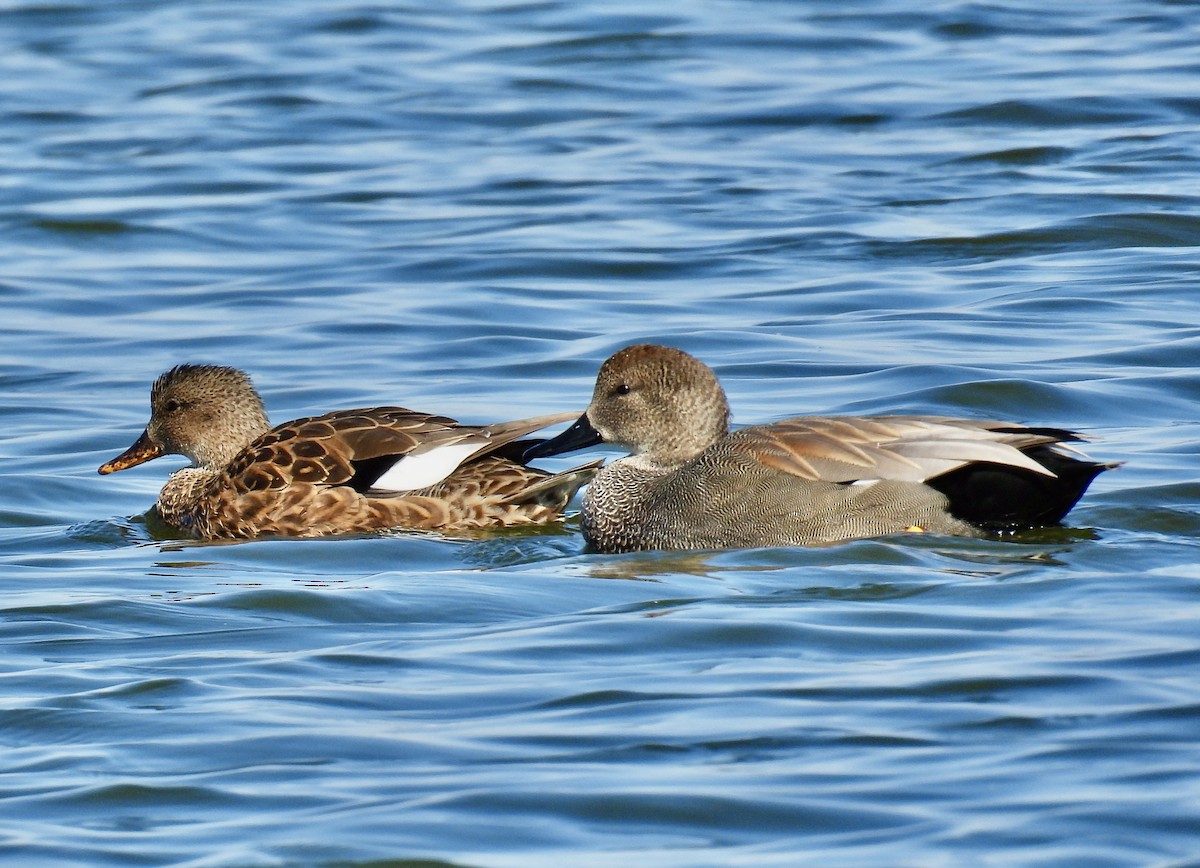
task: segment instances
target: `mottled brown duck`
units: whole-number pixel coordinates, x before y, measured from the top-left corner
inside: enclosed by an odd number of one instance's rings
[[[574,413],[544,416],[485,426],[462,425],[449,418],[391,406],[344,410],[296,420],[271,428],[261,399],[247,375],[233,367],[182,364],[162,374],[152,386],[150,422],[129,450],[98,468],[104,475],[166,455],[183,454],[192,464],[171,474],[154,506],[164,522],[197,539],[240,539],[264,536],[306,537],[367,532],[396,528],[455,532],[478,528],[534,524],[559,520],[571,496],[594,475],[599,461],[554,474],[526,466],[521,453],[539,441],[518,439],[547,426],[574,418]]]
[[[924,416],[798,417],[730,432],[730,413],[726,395],[712,370],[689,354],[659,345],[636,345],[617,352],[601,366],[588,410],[568,431],[525,452],[526,459],[565,452],[602,441],[622,446],[633,454],[604,466],[584,494],[581,525],[591,547],[608,552],[655,549],[706,549],[815,544],[913,531],[960,535],[1059,523],[1099,473],[1117,464],[1090,461],[1066,444],[1083,439],[1076,432],[1004,422]]]

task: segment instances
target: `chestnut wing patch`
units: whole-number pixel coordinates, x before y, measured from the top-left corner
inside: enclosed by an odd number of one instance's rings
[[[1027,429],[1007,423],[925,417],[884,416],[876,417],[800,417],[740,430],[729,438],[763,465],[803,479],[841,483],[881,479],[921,482],[977,461],[1017,467],[1050,476],[1054,474],[1024,452],[1034,446],[1056,443],[1064,432],[1048,429]]]

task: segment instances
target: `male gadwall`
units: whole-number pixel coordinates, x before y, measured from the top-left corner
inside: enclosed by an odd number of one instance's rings
[[[573,494],[594,475],[599,461],[553,475],[524,465],[521,454],[532,442],[516,440],[534,431],[573,418],[573,413],[538,417],[486,426],[461,425],[449,418],[392,407],[346,410],[299,419],[271,429],[261,399],[245,373],[229,366],[180,365],[160,375],[151,389],[151,418],[144,432],[127,451],[98,468],[104,475],[171,453],[189,457],[193,464],[170,475],[155,505],[164,522],[198,539],[245,538],[267,535],[306,537],[396,528],[456,531],[491,526],[523,525],[557,520]]]
[[[601,551],[733,548],[821,543],[919,530],[943,534],[976,535],[981,531],[1059,523],[1099,473],[1117,465],[1088,461],[1062,444],[1082,438],[1073,432],[1051,428],[1031,428],[1004,422],[919,416],[799,417],[729,432],[730,414],[725,394],[712,370],[685,352],[661,346],[637,345],[619,351],[602,364],[588,411],[568,431],[525,452],[525,459],[565,452],[602,441],[620,445],[633,453],[602,468],[583,497],[582,529],[591,546]]]

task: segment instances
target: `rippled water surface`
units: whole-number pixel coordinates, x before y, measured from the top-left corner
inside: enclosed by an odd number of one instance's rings
[[[389,860],[487,866],[897,864],[1178,865],[1200,858],[1200,378],[1200,7],[1185,2],[1057,3],[445,3],[15,2],[0,7],[6,99],[0,102],[0,476],[0,852],[17,864],[357,865]],[[180,360],[235,364],[252,372],[275,421],[341,407],[395,403],[478,422],[583,408],[598,364],[617,347],[645,339],[688,348],[719,370],[740,423],[804,412],[925,412],[1005,418],[1090,431],[1092,455],[1126,465],[1100,478],[1064,527],[1001,541],[909,536],[821,548],[601,556],[585,550],[576,526],[455,541],[427,535],[201,546],[157,537],[143,516],[176,458],[104,478],[94,472],[142,431],[151,379]]]

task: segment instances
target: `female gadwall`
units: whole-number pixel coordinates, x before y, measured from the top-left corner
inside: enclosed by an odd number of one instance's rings
[[[160,376],[151,389],[151,418],[144,432],[127,451],[98,468],[104,475],[171,453],[189,457],[193,464],[171,474],[155,505],[164,522],[198,539],[247,538],[264,535],[303,536],[366,532],[389,528],[454,530],[539,523],[558,519],[573,494],[593,476],[599,461],[554,475],[525,466],[521,454],[532,442],[516,440],[534,431],[572,418],[575,414],[545,416],[486,426],[465,426],[448,418],[392,407],[345,410],[296,420],[271,429],[261,399],[244,372],[223,366],[179,365]]]
[[[600,369],[591,402],[585,414],[566,432],[525,452],[525,459],[564,452],[606,440],[633,453],[601,469],[583,497],[582,527],[589,544],[601,551],[726,548],[822,543],[915,530],[972,536],[980,531],[1059,523],[1099,473],[1117,465],[1088,461],[1061,444],[1082,439],[1068,430],[1025,427],[1003,422],[916,416],[840,417],[799,417],[729,432],[730,413],[724,392],[711,368],[681,350],[638,344],[615,353]]]

